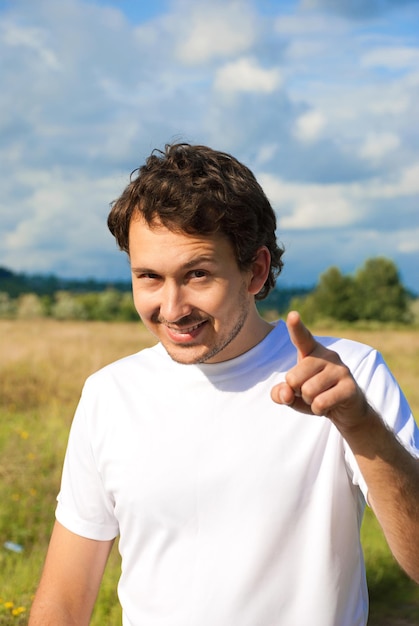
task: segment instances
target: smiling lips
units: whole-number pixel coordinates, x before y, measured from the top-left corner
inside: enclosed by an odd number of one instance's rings
[[[184,328],[180,328],[171,326],[164,324],[166,328],[167,333],[172,340],[178,343],[186,343],[193,340],[200,334],[201,330],[206,324],[206,319],[192,326]]]

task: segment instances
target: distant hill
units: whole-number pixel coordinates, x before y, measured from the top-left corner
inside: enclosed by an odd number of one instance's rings
[[[4,292],[13,298],[26,293],[34,293],[38,295],[52,295],[58,291],[69,291],[75,293],[79,293],[100,292],[110,288],[125,292],[131,290],[131,283],[128,281],[100,281],[93,279],[67,279],[58,277],[54,275],[32,275],[24,273],[16,273],[4,267],[0,267],[0,292]]]
[[[258,309],[262,312],[270,310],[282,313],[288,310],[291,302],[294,298],[306,296],[315,288],[313,287],[285,287],[281,285],[280,280],[278,286],[273,289],[269,294],[266,299],[257,302]]]

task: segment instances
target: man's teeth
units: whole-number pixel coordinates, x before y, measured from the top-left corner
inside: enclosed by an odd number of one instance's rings
[[[173,332],[181,334],[188,334],[199,328],[201,326],[202,322],[201,322],[193,326],[186,329],[172,328],[171,326],[170,328]]]

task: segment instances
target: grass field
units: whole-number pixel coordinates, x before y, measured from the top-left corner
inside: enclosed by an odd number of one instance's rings
[[[83,382],[88,375],[103,365],[154,342],[140,324],[65,322],[51,320],[15,321],[0,320],[1,351],[0,358],[0,536],[0,626],[10,624],[23,625],[27,623],[29,608],[39,577],[53,520],[53,515],[68,431]],[[419,623],[419,588],[408,580],[392,559],[373,516],[368,510],[362,531],[371,599],[371,625],[397,624],[390,618],[405,619],[405,623]],[[404,390],[415,412],[419,416],[419,330],[372,329],[368,330],[348,328],[339,330],[315,329],[320,334],[344,335],[375,346],[381,350]],[[115,589],[119,571],[119,557],[115,548],[111,556],[92,621],[92,626],[115,626],[120,623],[120,612]],[[9,549],[4,547],[5,542],[13,542]]]

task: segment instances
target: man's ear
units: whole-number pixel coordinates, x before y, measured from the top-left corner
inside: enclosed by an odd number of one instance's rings
[[[267,246],[263,246],[258,249],[256,253],[250,269],[250,280],[248,289],[249,293],[256,295],[262,289],[269,274],[271,263],[271,256]]]

